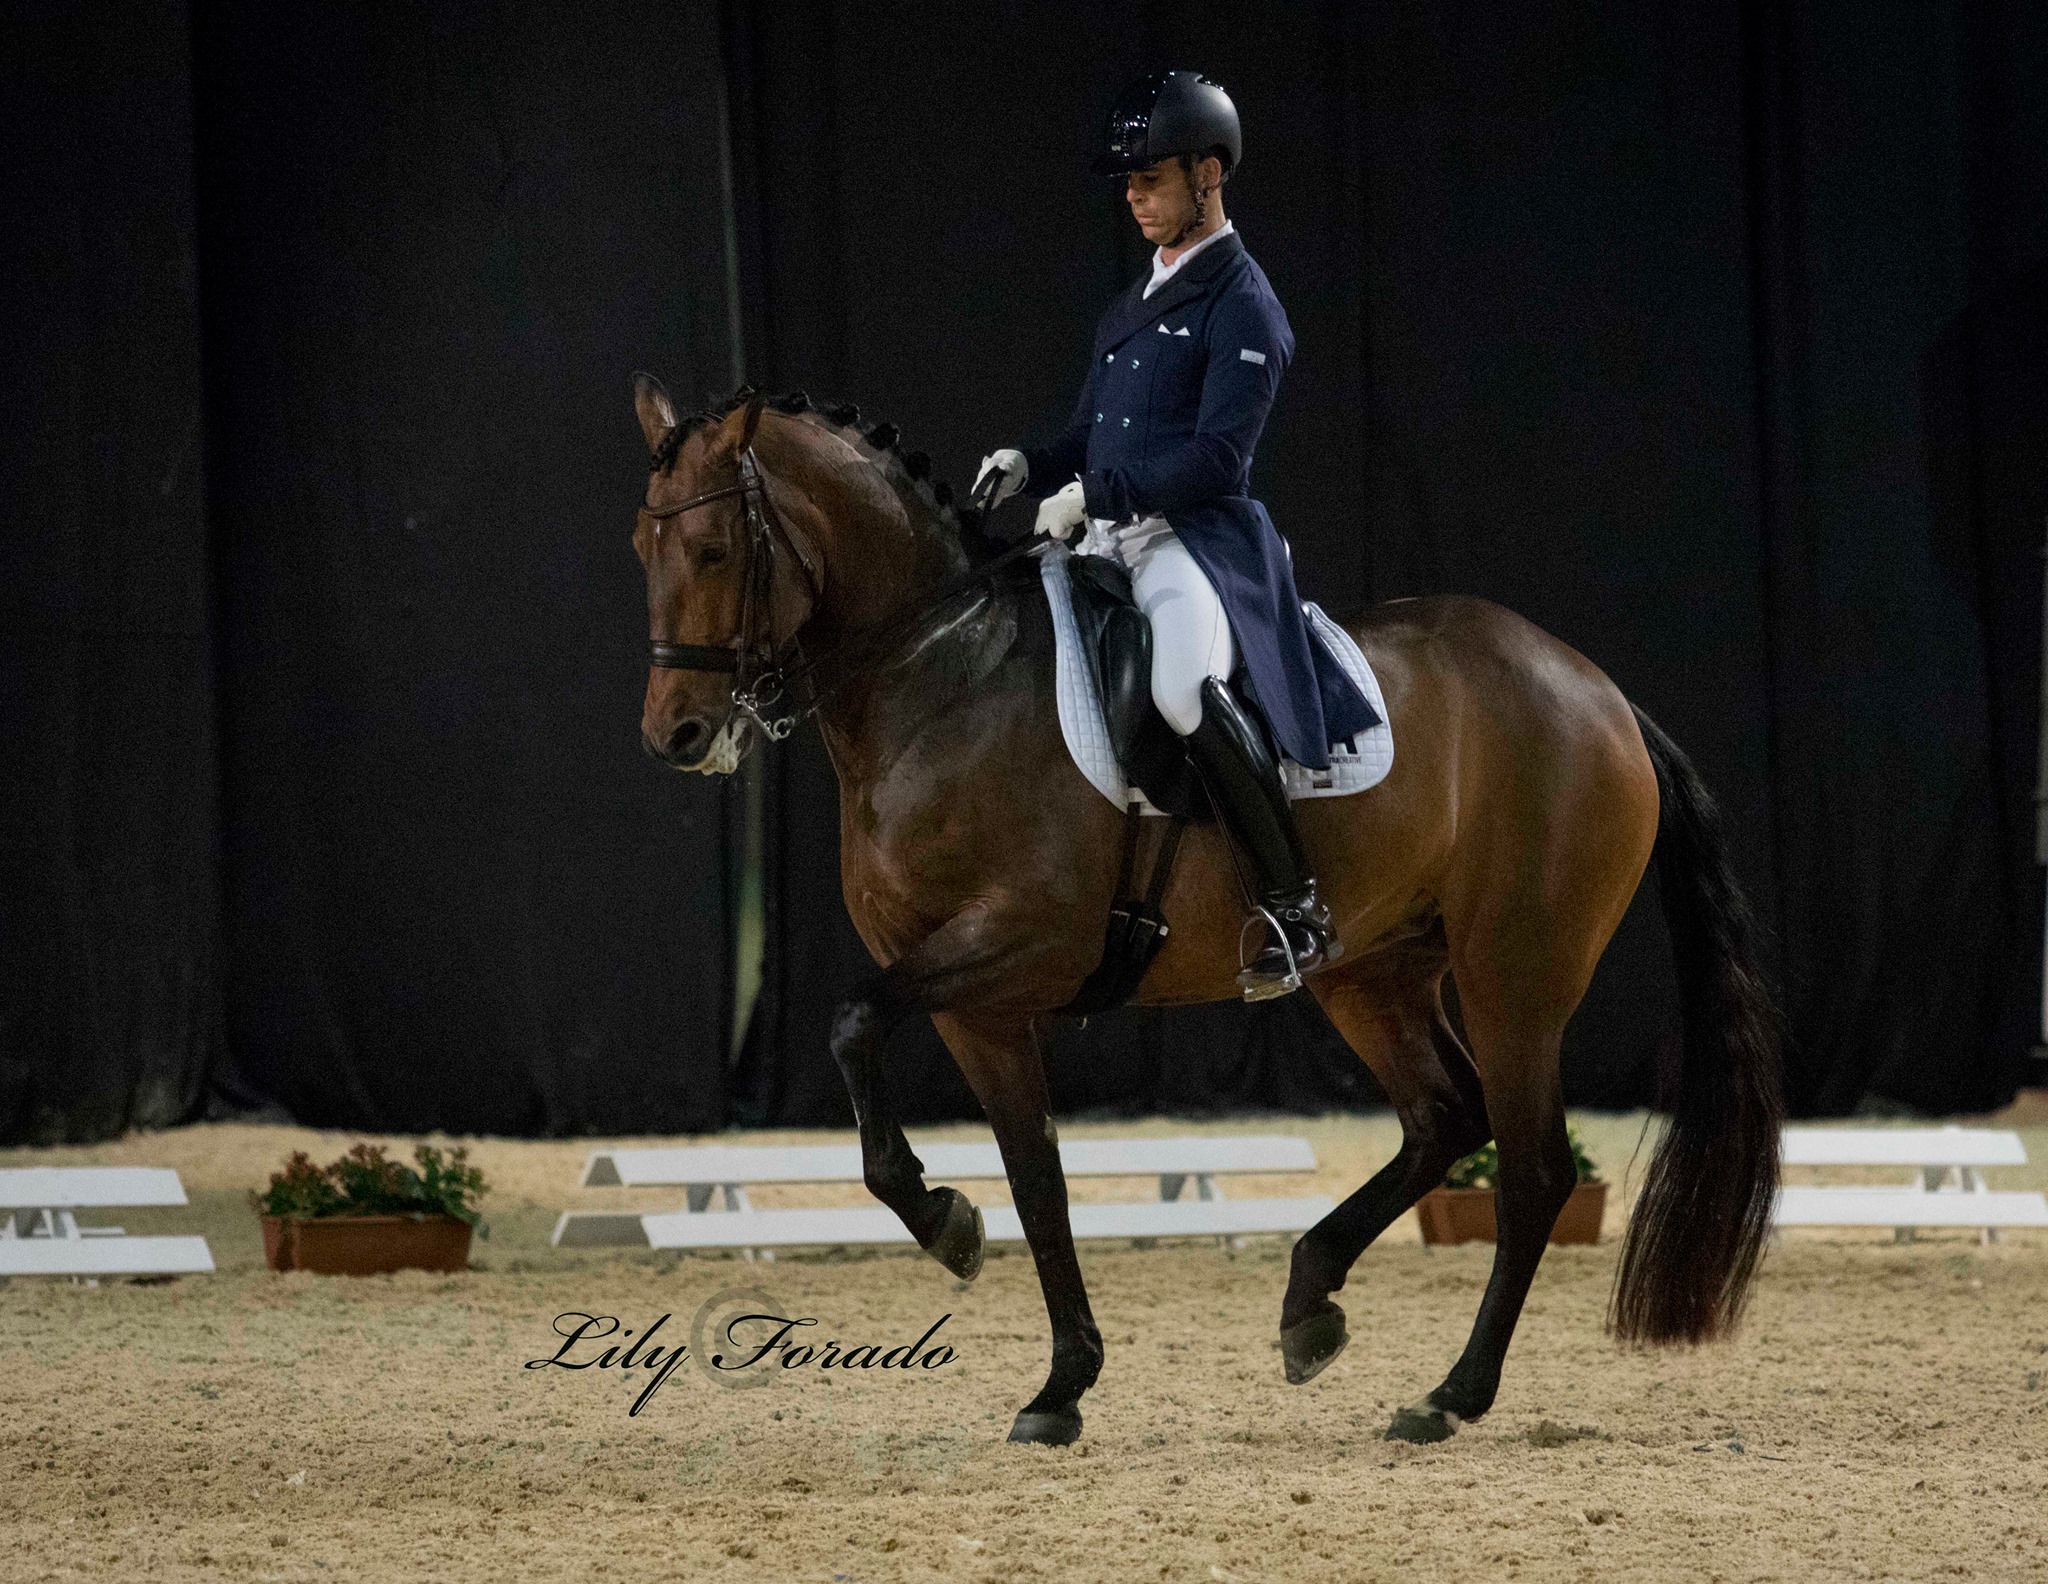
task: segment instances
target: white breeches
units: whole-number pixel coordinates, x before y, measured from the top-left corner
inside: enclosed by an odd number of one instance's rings
[[[1130,574],[1137,605],[1150,622],[1153,638],[1151,689],[1155,703],[1173,731],[1184,736],[1196,730],[1202,718],[1202,683],[1209,678],[1228,679],[1234,664],[1234,647],[1227,616],[1212,583],[1164,519],[1154,516],[1137,523],[1094,533],[1091,538],[1106,539]]]

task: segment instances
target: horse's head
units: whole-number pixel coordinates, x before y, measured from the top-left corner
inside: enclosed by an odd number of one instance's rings
[[[723,775],[737,768],[762,723],[747,707],[753,697],[766,709],[773,674],[818,604],[822,573],[790,519],[807,508],[787,494],[778,498],[754,447],[766,398],[754,396],[721,419],[684,431],[660,382],[644,374],[635,378],[636,409],[654,461],[632,541],[647,574],[650,635],[654,646],[641,723],[646,751],[680,769]]]

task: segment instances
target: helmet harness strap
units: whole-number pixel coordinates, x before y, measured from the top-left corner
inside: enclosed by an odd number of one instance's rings
[[[1178,249],[1186,238],[1204,225],[1206,217],[1206,198],[1210,189],[1196,181],[1192,165],[1183,166],[1193,201],[1192,215],[1165,246]]]

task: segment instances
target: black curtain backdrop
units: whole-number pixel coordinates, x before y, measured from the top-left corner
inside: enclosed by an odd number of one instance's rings
[[[1224,6],[853,7],[807,0],[561,8],[438,1],[402,9],[147,0],[9,12],[4,41],[9,516],[0,586],[6,732],[0,882],[0,1140],[75,1138],[270,1105],[320,1125],[522,1133],[669,1131],[850,1119],[824,1040],[834,1001],[870,965],[838,896],[836,784],[808,730],[754,765],[765,826],[763,983],[736,1066],[731,1062],[742,788],[661,772],[637,752],[644,593],[627,540],[644,462],[627,377],[649,366],[688,404],[736,382],[860,401],[965,488],[983,451],[1045,433],[1068,411],[1097,313],[1149,251],[1085,158],[1111,95],[1140,69],[1199,64],[1237,96],[1248,149],[1227,206],[1287,306],[1300,343],[1257,466],[1306,593],[1336,612],[1407,593],[1491,596],[1581,648],[1684,745],[1723,801],[1786,985],[1801,1111],[1993,1106],[2029,1076],[2043,895],[2033,836],[2048,425],[2048,15],[2017,0],[1730,0],[1712,7],[1512,5]],[[1115,1014],[1049,1040],[1056,1096],[1067,1111],[1368,1105],[1373,1087],[1306,996],[1267,1006]],[[1567,1037],[1567,1097],[1615,1106],[1647,1101],[1676,1031],[1662,918],[1646,885]],[[923,1023],[891,1047],[892,1081],[913,1120],[976,1114],[950,1059]]]
[[[0,446],[9,508],[0,548],[0,1047],[0,1140],[98,1137],[183,1120],[200,1102],[220,1041],[216,692],[208,625],[209,549],[203,508],[190,55],[181,0],[137,0],[110,37],[84,7],[10,7],[0,25],[0,270],[9,330],[0,357]]]
[[[849,397],[897,423],[962,486],[985,450],[1046,432],[1068,412],[1099,308],[1146,260],[1116,190],[1083,175],[1087,145],[1116,86],[1141,69],[1197,63],[1231,87],[1246,121],[1247,154],[1227,207],[1289,309],[1299,344],[1256,472],[1308,595],[1339,611],[1385,597],[1451,590],[1496,598],[1581,648],[1686,746],[1729,811],[1741,873],[1775,935],[1795,1030],[1794,1104],[1808,1112],[1890,1101],[1941,1110],[1998,1104],[2025,1076],[2042,902],[2031,837],[2047,414],[2038,357],[2048,224],[2041,85],[2048,44],[2037,7],[1811,3],[1680,8],[1383,5],[1272,8],[1251,29],[1229,4],[1031,7],[1032,51],[975,12],[731,2],[726,9],[750,374],[758,384]],[[1170,1110],[1356,1103],[1371,1084],[1306,997],[1266,1006],[1114,1015],[1052,1041],[1055,1094],[1067,1108]],[[822,1039],[834,1000],[870,964],[838,901],[833,780],[815,743],[791,745],[770,771],[769,1005],[748,1042],[748,1118],[844,1122],[849,1116]],[[1647,883],[1567,1036],[1566,1093],[1579,1104],[1640,1104],[1672,1051],[1677,1021],[1661,915]],[[891,1048],[899,1100],[911,1117],[973,1115],[973,1102],[927,1027]]]
[[[732,999],[721,788],[654,770],[637,743],[645,632],[645,587],[628,542],[647,457],[631,407],[630,372],[656,356],[688,385],[731,379],[714,27],[706,13],[662,4],[513,8],[439,1],[395,10],[211,3],[197,17],[203,289],[221,593],[227,1047],[229,1085],[317,1124],[520,1133],[699,1129],[721,1125]]]

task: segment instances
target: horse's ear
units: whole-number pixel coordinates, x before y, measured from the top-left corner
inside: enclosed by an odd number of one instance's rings
[[[657,450],[677,422],[672,402],[662,384],[650,374],[641,372],[634,375],[634,390],[636,411],[650,451]]]
[[[766,394],[756,392],[741,406],[736,408],[722,421],[713,435],[707,449],[707,459],[727,459],[736,456],[752,443],[768,398]]]

